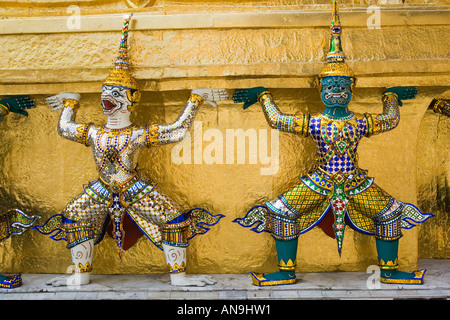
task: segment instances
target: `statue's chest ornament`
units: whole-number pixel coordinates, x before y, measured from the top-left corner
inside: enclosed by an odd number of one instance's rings
[[[123,130],[117,130],[107,131],[100,129],[97,136],[96,143],[96,148],[103,154],[107,161],[113,164],[118,160],[120,154],[126,149],[129,144],[131,136],[132,131],[131,129]]]
[[[320,134],[321,132],[321,137],[327,147],[327,153],[332,153],[340,157],[349,152],[353,153],[358,140],[356,132],[356,124],[350,123],[343,121],[338,123],[334,122],[327,122],[321,123]]]

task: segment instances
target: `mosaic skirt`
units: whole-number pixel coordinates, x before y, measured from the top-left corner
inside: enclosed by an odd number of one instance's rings
[[[39,217],[40,216],[29,216],[20,210],[16,209],[12,209],[0,215],[0,242],[1,242],[9,238],[13,235],[20,235],[29,228],[33,226]]]
[[[400,202],[387,193],[373,182],[373,178],[367,177],[364,172],[355,183],[355,175],[350,177],[346,176],[342,177],[337,181],[333,179],[313,179],[316,175],[312,172],[300,178],[301,183],[284,193],[273,200],[251,208],[243,218],[238,218],[233,221],[244,227],[251,227],[254,232],[269,232],[275,238],[281,240],[291,240],[320,224],[326,233],[337,239],[339,253],[341,249],[346,224],[360,232],[371,235],[384,240],[396,240],[402,236],[401,228],[409,229],[433,216],[422,212],[412,204]],[[325,221],[328,221],[330,232],[326,231]]]
[[[213,215],[201,208],[196,208],[189,210],[182,210],[170,198],[156,190],[154,186],[143,183],[143,187],[135,192],[108,193],[109,191],[97,187],[98,180],[85,187],[85,190],[68,203],[62,213],[50,217],[44,225],[35,227],[40,233],[48,235],[54,240],[66,240],[68,249],[90,239],[94,239],[96,245],[102,240],[109,227],[112,229],[110,235],[115,239],[120,253],[125,243],[127,231],[125,227],[127,220],[143,234],[155,244],[158,248],[162,249],[162,242],[177,246],[187,246],[187,241],[196,235],[205,233],[223,217],[222,215]]]

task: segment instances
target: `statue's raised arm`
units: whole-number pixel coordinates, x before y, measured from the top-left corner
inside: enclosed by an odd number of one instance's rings
[[[192,124],[200,106],[204,102],[208,103],[215,107],[216,106],[215,101],[224,100],[228,99],[228,93],[223,89],[193,89],[191,94],[182,112],[175,121],[169,124],[161,124],[154,127],[156,132],[158,144],[165,144],[178,142],[182,140]]]
[[[15,113],[23,115],[28,117],[28,112],[25,110],[28,109],[35,108],[35,104],[33,100],[26,96],[17,97],[7,98],[0,101],[0,123],[10,112]]]
[[[60,136],[69,140],[81,143],[87,146],[89,145],[87,135],[91,124],[81,124],[76,122],[76,118],[77,112],[80,106],[79,102],[80,98],[80,95],[76,93],[65,92],[46,98],[46,101],[51,108],[52,111],[61,110],[57,129]]]
[[[366,113],[365,116],[368,125],[366,135],[367,137],[389,131],[397,127],[400,121],[400,112],[399,107],[403,105],[402,101],[412,99],[415,97],[418,91],[417,88],[411,87],[394,87],[386,90],[383,94],[382,100],[383,104],[383,113],[376,115]]]
[[[281,111],[276,104],[270,91],[263,87],[254,87],[256,88],[244,89],[239,89],[234,92],[233,97],[234,103],[244,103],[243,109],[245,109],[257,102],[259,102],[265,115],[267,121],[271,128],[281,130],[279,131],[301,134],[307,136],[308,134],[309,120],[309,115],[300,113],[294,114],[286,114]]]

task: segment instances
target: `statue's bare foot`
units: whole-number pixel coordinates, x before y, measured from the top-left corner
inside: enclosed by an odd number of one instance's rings
[[[90,273],[75,273],[75,274],[68,276],[61,276],[53,278],[47,282],[45,283],[48,285],[52,285],[53,287],[68,286],[77,286],[86,285],[90,283]]]

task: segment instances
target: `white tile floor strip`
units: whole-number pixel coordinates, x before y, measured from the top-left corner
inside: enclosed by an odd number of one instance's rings
[[[450,259],[435,260],[425,259],[419,261],[419,267],[427,269],[424,285],[396,285],[380,284],[380,289],[367,289],[367,280],[370,274],[362,272],[297,273],[298,282],[292,285],[273,287],[257,287],[252,284],[249,274],[216,274],[212,276],[217,280],[217,284],[203,287],[174,287],[169,284],[169,276],[160,274],[138,275],[92,275],[92,284],[80,287],[53,287],[45,284],[48,280],[59,275],[49,274],[23,274],[23,284],[20,288],[0,291],[0,300],[186,300],[253,300],[336,299],[340,300],[347,299],[365,300],[370,299],[445,299],[450,300]]]

